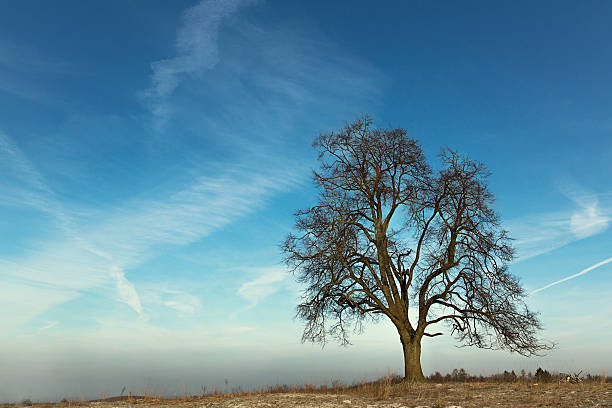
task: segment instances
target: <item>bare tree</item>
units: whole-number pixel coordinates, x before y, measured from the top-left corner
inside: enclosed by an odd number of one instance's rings
[[[296,233],[288,236],[282,246],[286,261],[299,281],[305,285],[302,301],[297,308],[297,316],[306,322],[302,340],[324,343],[330,335],[346,346],[350,330],[360,331],[365,318],[376,320],[381,316],[388,317],[397,329],[404,353],[405,380],[423,379],[420,361],[422,337],[443,335],[439,331],[431,332],[432,326],[446,321],[451,332],[462,344],[486,348],[504,348],[528,356],[550,348],[535,337],[541,325],[537,317],[524,303],[525,293],[517,278],[508,272],[507,266],[514,254],[511,242],[492,207],[494,198],[485,184],[489,173],[482,164],[450,150],[441,153],[442,169],[434,172],[428,164],[418,143],[407,136],[405,129],[381,129],[373,127],[371,118],[364,116],[340,130],[318,136],[312,145],[319,151],[320,168],[314,172],[314,181],[319,190],[318,205],[296,212]]]

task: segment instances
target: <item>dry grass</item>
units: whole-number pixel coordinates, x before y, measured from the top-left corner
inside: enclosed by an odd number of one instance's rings
[[[374,408],[383,407],[404,408],[425,407],[436,408],[459,407],[604,407],[612,407],[612,384],[598,381],[590,381],[579,384],[570,384],[557,382],[541,384],[523,381],[507,382],[482,382],[406,383],[398,381],[396,377],[387,376],[377,381],[347,386],[336,382],[331,386],[317,386],[307,384],[302,386],[276,386],[249,392],[238,392],[227,394],[215,392],[205,396],[186,396],[174,398],[167,398],[149,393],[145,396],[127,396],[111,398],[101,401],[63,401],[55,404],[45,403],[34,403],[35,408],[67,407],[112,408],[133,406],[146,407],[199,408],[204,407],[229,408],[248,407],[319,407],[328,408],[341,407],[345,408],[352,407]],[[1,408],[16,408],[23,404],[3,404]]]

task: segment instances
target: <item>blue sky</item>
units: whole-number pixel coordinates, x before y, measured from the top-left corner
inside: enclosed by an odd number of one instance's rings
[[[119,392],[123,386],[140,391],[147,385],[182,392],[184,384],[195,393],[202,384],[222,386],[226,377],[233,386],[373,377],[401,367],[401,348],[393,329],[387,323],[371,326],[348,347],[300,345],[301,323],[292,319],[300,288],[282,266],[279,244],[293,227],[293,212],[315,202],[316,194],[309,177],[316,162],[311,139],[367,112],[382,126],[402,126],[419,141],[433,164],[441,147],[451,147],[484,162],[493,173],[489,181],[504,225],[516,240],[519,257],[511,268],[532,294],[528,304],[539,312],[546,327],[543,336],[559,344],[549,356],[527,360],[507,353],[457,349],[450,338],[430,339],[424,344],[423,367],[426,373],[463,367],[474,373],[491,373],[508,368],[612,371],[611,351],[612,241],[612,33],[609,26],[612,4],[601,2],[453,2],[419,3],[323,2],[208,0],[197,1],[61,2],[28,1],[3,3],[0,24],[0,303],[0,400],[45,399]]]

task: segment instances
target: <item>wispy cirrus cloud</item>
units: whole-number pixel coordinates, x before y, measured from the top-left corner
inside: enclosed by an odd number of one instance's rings
[[[160,131],[171,118],[195,125],[201,132],[202,127],[226,132],[226,138],[236,138],[235,132],[227,131],[227,124],[241,133],[258,132],[257,141],[267,138],[278,139],[282,128],[294,126],[294,120],[309,110],[316,111],[320,124],[328,114],[338,115],[342,120],[376,108],[387,80],[384,74],[367,60],[345,53],[326,38],[324,34],[296,24],[265,28],[250,21],[239,12],[258,2],[249,0],[205,0],[184,12],[182,25],[177,32],[175,56],[151,63],[151,86],[141,94],[153,117],[153,124]],[[253,141],[250,135],[239,140],[244,146]],[[270,123],[275,123],[276,131],[270,131]]]
[[[22,271],[22,266],[9,263],[0,259],[0,307],[5,313],[0,313],[0,336],[10,332],[14,327],[23,325],[30,321],[44,311],[56,305],[78,298],[80,295],[78,291],[58,285],[49,285],[27,277],[13,277],[6,274],[9,271]]]
[[[36,289],[31,286],[44,286],[46,291],[55,290],[60,297],[49,297],[61,301],[75,298],[74,290],[80,290],[101,284],[108,273],[108,269],[100,264],[99,258],[108,259],[108,255],[97,249],[79,232],[75,221],[61,203],[52,189],[17,145],[5,134],[0,132],[0,153],[8,159],[4,163],[10,163],[7,172],[20,181],[18,188],[9,188],[8,200],[4,204],[21,206],[25,205],[49,214],[57,221],[66,238],[70,249],[61,244],[53,244],[45,250],[39,250],[30,263],[0,261],[0,273],[18,279],[23,285],[20,291],[24,295]],[[138,294],[119,268],[113,266],[110,270],[110,275],[116,280],[119,299],[129,305],[140,314],[142,313]],[[47,309],[55,303],[33,301],[30,307],[36,313]],[[80,252],[80,256],[73,257],[74,252]]]
[[[115,266],[111,268],[111,276],[115,279],[116,283],[117,292],[120,300],[128,305],[138,313],[142,317],[144,317],[142,313],[142,307],[139,296],[133,284],[128,281],[125,277],[125,273],[118,267]]]
[[[148,102],[151,112],[157,120],[157,125],[163,125],[171,111],[170,105],[166,103],[166,98],[174,92],[185,76],[193,75],[213,67],[219,62],[218,37],[220,26],[224,18],[228,17],[242,8],[254,2],[253,0],[202,0],[199,4],[186,10],[183,14],[183,24],[177,33],[176,44],[177,55],[171,58],[152,62],[151,87],[144,92],[144,96]]]
[[[43,55],[37,50],[27,45],[9,42],[5,39],[0,39],[0,70],[37,72],[48,74],[68,73],[73,70],[68,62],[59,60],[56,58]]]
[[[519,260],[525,260],[558,249],[575,241],[591,237],[607,230],[612,220],[612,202],[604,201],[602,206],[601,197],[608,198],[606,194],[599,194],[588,193],[580,189],[563,188],[562,192],[573,204],[573,208],[565,211],[559,211],[530,215],[509,221],[507,226],[512,235],[516,239],[515,244],[518,250]]]
[[[153,305],[171,309],[177,312],[179,317],[184,317],[196,314],[202,311],[202,302],[200,297],[189,292],[194,288],[186,288],[182,285],[173,282],[165,281],[146,284],[142,285],[140,292],[142,300],[150,307]]]
[[[147,315],[135,286],[127,279],[124,271],[138,266],[169,246],[188,245],[212,233],[233,221],[258,209],[275,193],[289,189],[302,182],[303,171],[290,172],[260,171],[247,167],[242,169],[216,170],[216,176],[200,177],[180,190],[168,193],[166,199],[140,200],[127,203],[104,215],[103,219],[92,223],[87,220],[77,220],[78,239],[72,237],[62,242],[48,243],[26,257],[15,261],[0,260],[0,272],[23,286],[22,293],[32,291],[31,286],[42,286],[48,291],[56,291],[67,296],[47,296],[45,302],[28,302],[27,306],[30,310],[27,320],[65,299],[71,299],[82,290],[114,284],[118,301],[125,303],[142,316]],[[199,306],[197,299],[167,298],[160,304],[183,313],[194,312]]]
[[[201,176],[180,190],[169,193],[166,199],[139,201],[134,201],[119,208],[103,223],[89,233],[87,238],[97,247],[112,255],[112,259],[127,268],[134,266],[147,257],[160,245],[186,245],[196,241],[225,226],[231,222],[260,208],[273,194],[287,190],[301,184],[304,180],[303,172],[298,169],[293,170],[287,169],[270,169],[263,171],[248,167],[243,169],[216,169],[216,176]]]
[[[606,230],[612,220],[612,208],[602,208],[600,204],[600,200],[598,196],[594,194],[590,194],[581,189],[575,187],[571,188],[566,186],[562,190],[566,196],[572,200],[579,208],[573,212],[570,221],[570,230],[577,239],[583,239],[602,232]]]
[[[59,323],[56,321],[52,321],[54,322],[47,323],[47,324],[43,326],[38,329],[38,333],[40,333],[46,330],[48,330],[56,326]]]
[[[134,147],[154,151],[161,146],[174,148],[172,159],[157,167],[154,175],[142,174],[155,182],[150,190],[133,191],[133,196],[123,197],[124,189],[103,206],[58,200],[53,191],[37,184],[42,175],[13,157],[9,171],[32,180],[11,199],[20,206],[29,200],[33,208],[51,212],[67,226],[65,238],[44,242],[21,258],[0,259],[0,272],[22,287],[23,294],[40,293],[39,287],[56,294],[29,306],[29,310],[13,320],[23,322],[62,302],[77,297],[93,288],[111,289],[114,299],[124,303],[142,316],[149,315],[152,307],[162,306],[183,313],[194,313],[201,307],[197,299],[143,295],[140,283],[131,276],[134,268],[172,248],[189,245],[262,208],[277,194],[298,187],[310,176],[308,160],[295,160],[297,149],[303,149],[320,128],[372,108],[382,91],[383,74],[365,60],[342,53],[321,35],[286,25],[266,30],[236,16],[251,1],[203,1],[186,12],[178,30],[175,56],[152,64],[151,85],[142,94],[157,124],[166,123],[172,111],[181,118],[168,124],[159,145],[144,142]],[[276,290],[282,282],[280,277],[264,272],[243,285],[240,294],[252,306]],[[66,171],[62,178],[76,177],[71,173],[80,174],[79,188],[95,184],[104,173]],[[123,171],[147,173],[129,158],[113,152]],[[48,155],[52,157],[67,146],[49,144]],[[226,28],[224,43],[220,44],[219,31]],[[105,160],[92,153],[87,161]],[[66,159],[78,161],[81,154],[75,154]],[[139,141],[152,139],[147,132]],[[62,138],[69,146],[71,134]],[[167,174],[165,165],[172,168],[172,175]]]
[[[275,293],[281,289],[284,280],[287,278],[288,274],[284,268],[278,267],[269,267],[267,268],[249,268],[248,271],[255,273],[258,277],[242,284],[238,289],[237,294],[248,302],[247,308],[255,307],[261,300]]]
[[[27,45],[14,43],[0,38],[0,92],[5,92],[18,97],[45,104],[49,106],[67,108],[66,102],[62,96],[50,92],[47,87],[48,83],[46,80],[51,76],[55,76],[63,74],[72,74],[72,68],[68,62],[47,56],[38,50]]]
[[[578,239],[586,238],[604,231],[608,228],[611,219],[601,211],[596,200],[595,201],[586,205],[580,210],[573,213],[570,219],[570,229],[573,235]]]
[[[184,293],[180,296],[173,300],[167,300],[163,302],[163,305],[184,314],[192,314],[201,308],[201,302],[198,297],[192,295],[184,294]]]
[[[61,222],[64,226],[69,223],[68,219],[58,202],[52,190],[44,179],[34,167],[30,161],[8,135],[0,130],[0,158],[2,158],[0,166],[4,167],[2,172],[6,175],[2,187],[9,192],[2,195],[0,203],[25,205],[30,206],[38,210],[49,213]]]

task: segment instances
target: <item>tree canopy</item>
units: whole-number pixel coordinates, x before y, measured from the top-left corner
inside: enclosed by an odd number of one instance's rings
[[[296,212],[296,233],[288,235],[282,246],[286,261],[304,288],[302,301],[297,307],[297,316],[305,322],[303,341],[325,342],[330,336],[347,345],[351,331],[360,329],[365,319],[389,318],[396,327],[403,347],[406,378],[413,380],[423,378],[420,362],[421,340],[424,336],[439,336],[444,332],[431,330],[437,323],[446,323],[451,332],[462,344],[486,348],[503,348],[528,356],[550,348],[536,337],[542,323],[524,302],[526,294],[516,277],[507,269],[514,256],[512,242],[493,208],[494,198],[487,185],[488,171],[484,165],[452,150],[444,149],[440,155],[441,167],[433,171],[417,141],[407,136],[406,130],[401,128],[382,129],[374,127],[370,117],[365,116],[336,131],[319,135],[312,145],[318,152],[319,167],[312,176],[319,192],[317,205]]]

